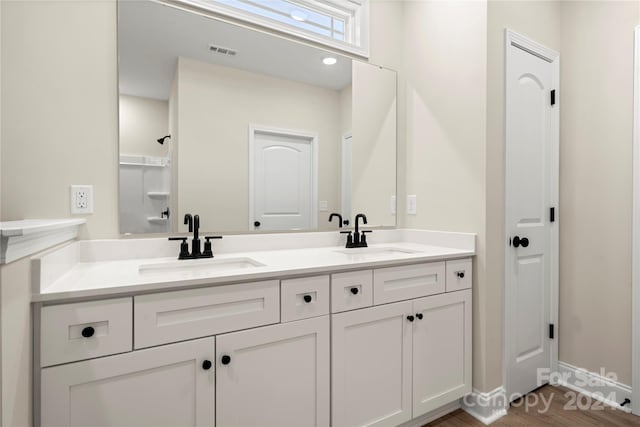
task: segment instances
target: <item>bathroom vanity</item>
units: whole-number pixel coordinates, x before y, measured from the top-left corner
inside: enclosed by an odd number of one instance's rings
[[[337,233],[312,233],[260,236],[224,236],[213,259],[177,261],[171,253],[176,251],[175,242],[151,239],[76,242],[34,259],[34,403],[36,424],[47,426],[83,425],[310,426],[400,425],[454,403],[471,390],[471,316],[473,235],[409,230],[381,230],[374,233],[378,243],[367,248],[345,249]]]

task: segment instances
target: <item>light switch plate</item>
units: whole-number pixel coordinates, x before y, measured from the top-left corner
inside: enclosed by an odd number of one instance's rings
[[[72,214],[93,214],[93,185],[72,185],[70,193],[70,205]]]
[[[416,195],[408,195],[407,198],[407,214],[412,215],[416,215],[417,213],[417,199]]]

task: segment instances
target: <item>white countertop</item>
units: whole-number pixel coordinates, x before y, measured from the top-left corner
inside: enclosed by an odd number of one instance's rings
[[[202,264],[212,263],[212,259],[189,260],[176,261],[176,257],[156,256],[149,257],[131,256],[126,259],[112,259],[107,255],[94,258],[71,253],[83,251],[77,247],[70,246],[66,249],[35,259],[33,264],[34,288],[33,302],[48,302],[184,288],[208,285],[214,285],[342,271],[466,257],[475,255],[475,237],[470,234],[472,244],[459,247],[450,247],[403,241],[388,241],[394,237],[395,230],[385,234],[385,242],[369,245],[369,250],[347,249],[342,246],[326,246],[320,247],[238,251],[216,254],[215,244],[213,263],[247,259],[262,265],[219,270],[209,269]],[[164,263],[178,263],[179,269],[140,271],[140,266],[159,265]],[[129,246],[140,245],[143,239],[131,240]],[[126,245],[126,241],[112,244]],[[101,249],[93,252],[105,252]],[[405,252],[393,252],[394,249]]]

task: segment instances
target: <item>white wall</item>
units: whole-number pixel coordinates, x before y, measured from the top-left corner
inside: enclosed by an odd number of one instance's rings
[[[634,27],[640,23],[640,2],[591,2],[561,2],[562,22],[561,79],[560,93],[561,113],[560,172],[560,316],[559,342],[560,360],[597,372],[602,367],[617,374],[619,381],[631,385],[631,271],[632,155]]]
[[[319,87],[226,67],[179,58],[178,108],[179,138],[178,191],[179,219],[187,212],[200,215],[202,230],[219,231],[248,231],[249,174],[248,130],[250,124],[318,133],[319,199],[328,201],[328,212],[318,212],[318,229],[329,229],[328,214],[340,209],[340,148],[341,144],[340,121],[340,92]]]
[[[85,238],[117,237],[117,163],[118,159],[117,124],[116,4],[112,2],[89,1],[85,2],[2,2],[2,141],[2,219],[70,217],[69,188],[70,184],[93,184],[95,214],[87,216],[88,224],[81,235]]]
[[[169,108],[168,101],[127,95],[120,95],[119,100],[119,150],[120,154],[160,157],[166,157],[171,139],[166,139],[164,144],[159,144],[156,140],[169,134]]]
[[[490,382],[486,380],[486,366],[490,363],[485,338],[489,333],[487,304],[488,286],[485,275],[485,207],[486,191],[485,178],[486,132],[487,6],[485,2],[462,1],[456,2],[426,1],[404,2],[404,37],[402,42],[404,58],[404,78],[400,79],[400,101],[399,128],[404,130],[404,146],[400,145],[398,167],[401,180],[398,201],[399,215],[404,215],[407,194],[417,194],[417,216],[398,216],[405,227],[471,232],[478,233],[477,252],[474,275],[473,330],[473,386],[484,391]]]

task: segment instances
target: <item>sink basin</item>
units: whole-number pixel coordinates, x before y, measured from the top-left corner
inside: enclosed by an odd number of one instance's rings
[[[205,273],[212,273],[223,272],[231,270],[238,270],[255,268],[264,266],[265,265],[250,258],[243,257],[241,258],[234,258],[218,259],[214,258],[190,260],[182,260],[157,263],[140,265],[138,269],[139,273],[143,274],[162,273],[184,272]]]
[[[393,256],[411,254],[418,253],[419,251],[408,249],[389,247],[368,247],[364,248],[352,248],[340,250],[336,250],[335,252],[353,256],[364,257],[374,257]]]

